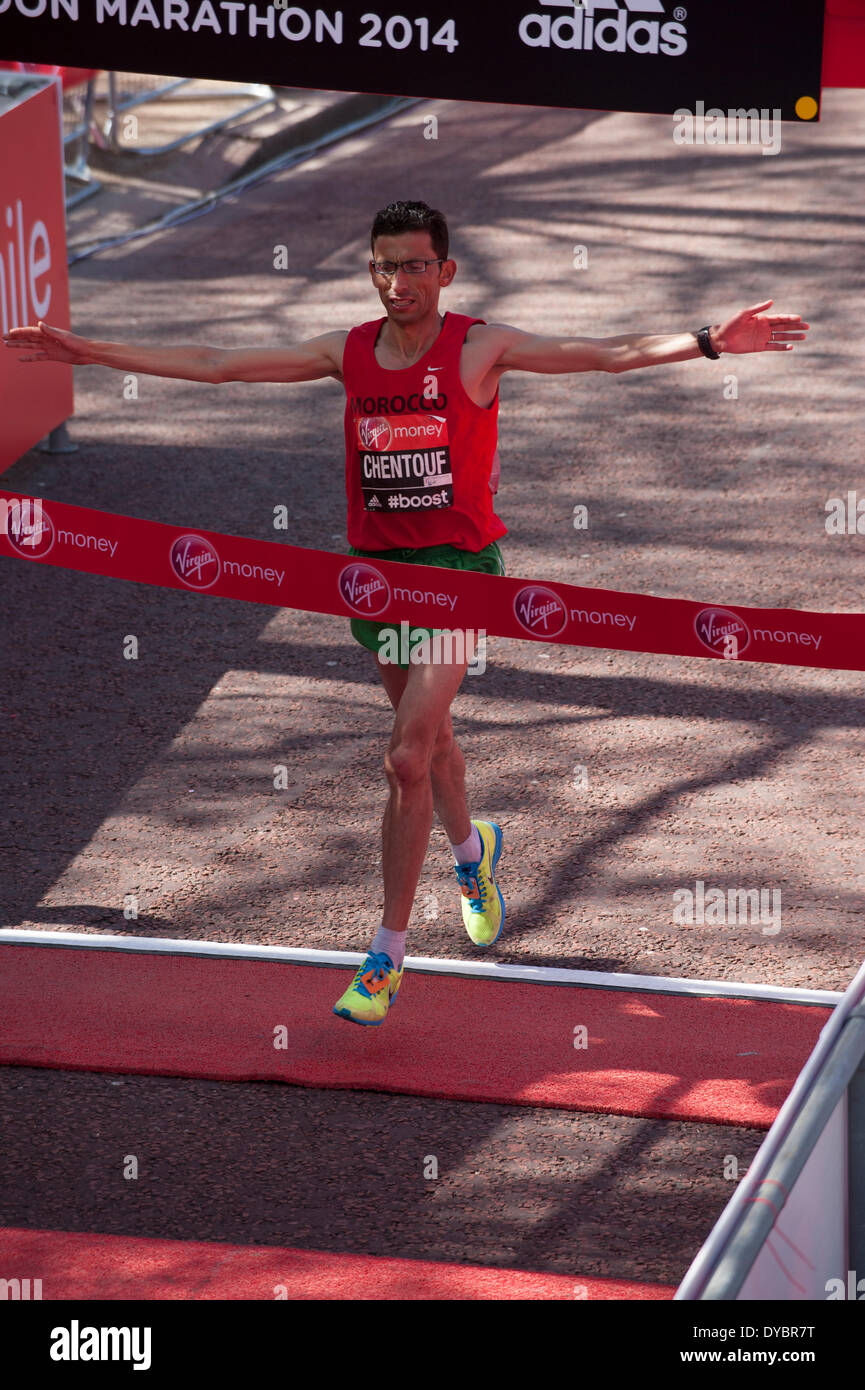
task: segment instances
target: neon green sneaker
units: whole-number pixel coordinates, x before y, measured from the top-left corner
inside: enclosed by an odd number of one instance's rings
[[[383,1023],[390,1006],[395,999],[402,980],[403,968],[397,970],[387,954],[370,952],[359,967],[350,986],[334,1006],[333,1013],[361,1025],[374,1026]]]
[[[455,866],[455,871],[462,893],[462,916],[468,935],[475,944],[487,946],[494,944],[501,932],[505,918],[505,902],[495,880],[495,868],[502,850],[502,830],[494,822],[472,821],[481,836],[482,856],[478,863],[468,863]]]

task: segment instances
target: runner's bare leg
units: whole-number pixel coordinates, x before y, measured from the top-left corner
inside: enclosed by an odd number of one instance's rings
[[[461,748],[454,737],[452,720],[449,709],[439,726],[431,757],[430,770],[434,809],[451,844],[461,844],[471,835],[471,823],[466,796],[465,780],[466,764]],[[408,672],[395,665],[377,662],[377,668],[393,708],[397,710],[408,680]]]
[[[432,768],[435,761],[442,821],[448,836],[464,831],[463,840],[472,832],[465,803],[464,761],[453,739],[449,708],[465,674],[468,662],[418,664],[409,668],[398,703],[392,736],[384,762],[390,792],[382,825],[382,862],[385,904],[381,924],[390,931],[406,931],[429,841],[434,809]],[[383,667],[377,662],[389,694],[396,694],[400,683],[391,674],[399,669]]]

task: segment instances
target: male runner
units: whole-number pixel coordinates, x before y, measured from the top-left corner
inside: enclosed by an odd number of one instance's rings
[[[790,350],[809,327],[795,314],[769,314],[770,300],[697,332],[651,335],[642,332],[601,339],[539,335],[438,309],[440,294],[456,277],[445,216],[421,202],[396,202],[377,214],[372,228],[369,273],[387,315],[351,330],[331,332],[288,348],[231,350],[195,345],[169,349],[89,340],[42,323],[10,330],[6,346],[36,350],[19,361],[60,361],[214,383],[234,381],[293,383],[331,377],[345,386],[349,553],[427,565],[505,573],[498,541],[508,531],[493,509],[500,377],[509,371],[554,374],[600,371],[616,373],[707,356]],[[351,632],[372,654],[396,716],[384,764],[390,790],[382,827],[384,912],[369,952],[333,1012],[362,1025],[381,1024],[401,985],[407,926],[436,811],[449,839],[461,892],[463,921],[473,943],[491,946],[501,932],[506,908],[494,875],[502,846],[502,831],[494,823],[468,818],[464,758],[454,739],[449,709],[474,654],[471,644],[460,661],[453,646],[442,658],[397,664],[384,658],[382,625],[352,619]],[[405,475],[399,443],[409,441],[432,484]]]

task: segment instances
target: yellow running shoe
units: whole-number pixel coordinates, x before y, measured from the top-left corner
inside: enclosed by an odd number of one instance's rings
[[[462,916],[468,935],[475,944],[487,946],[494,944],[501,932],[505,918],[505,902],[495,880],[495,868],[502,850],[502,831],[496,823],[472,820],[472,824],[479,830],[482,847],[482,856],[479,863],[468,863],[454,866],[462,894]]]
[[[370,952],[360,966],[350,986],[334,1006],[333,1013],[361,1025],[378,1025],[382,1023],[400,987],[404,967],[397,970],[387,953]]]

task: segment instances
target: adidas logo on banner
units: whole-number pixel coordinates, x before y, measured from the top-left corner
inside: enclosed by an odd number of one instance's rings
[[[679,56],[687,51],[686,9],[681,6],[672,7],[673,20],[667,20],[663,0],[581,0],[539,0],[540,6],[547,10],[569,11],[554,17],[549,14],[533,13],[524,15],[519,26],[519,37],[526,46],[577,50]]]
[[[575,0],[551,0],[540,0],[541,4],[563,8],[582,8],[589,16],[599,9],[616,10],[625,9],[631,13],[647,13],[664,14],[664,6],[661,0]]]
[[[665,14],[663,0],[540,0],[540,4],[548,8],[556,8],[572,10],[581,8],[587,16],[593,17],[597,10],[625,11],[631,14]]]
[[[377,495],[373,495],[370,499],[367,505],[367,509],[380,508],[382,504]]]

